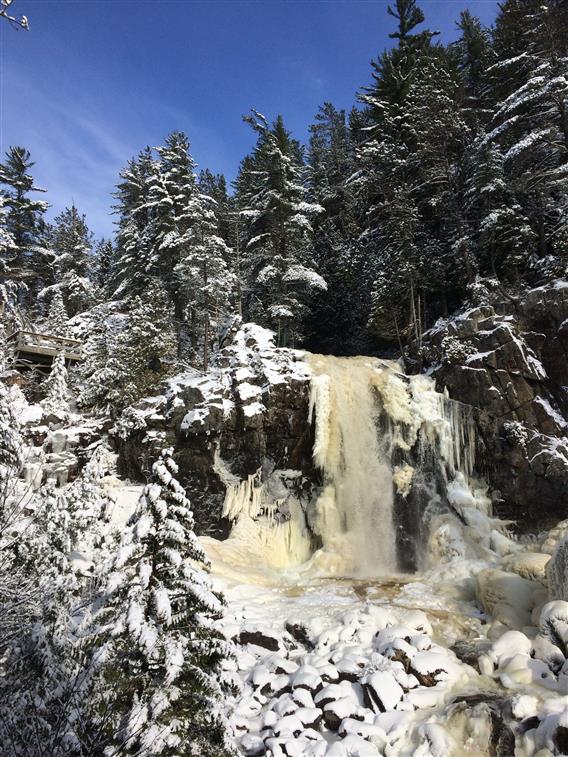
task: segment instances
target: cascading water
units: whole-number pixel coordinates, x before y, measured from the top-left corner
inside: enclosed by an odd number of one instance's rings
[[[206,538],[207,549],[214,561],[229,566],[232,572],[254,571],[261,580],[273,580],[274,575],[292,570],[305,576],[384,577],[397,572],[397,546],[419,553],[417,541],[428,541],[419,526],[431,502],[474,510],[477,505],[467,485],[473,470],[475,445],[473,427],[460,406],[436,391],[432,380],[425,376],[405,377],[397,363],[364,357],[343,358],[306,354],[304,358],[311,368],[309,422],[314,426],[313,460],[322,473],[323,483],[309,502],[295,495],[295,481],[303,474],[299,471],[259,470],[242,482],[229,472],[218,450],[216,471],[227,486],[223,514],[233,524],[230,536],[224,543]],[[407,569],[417,562],[408,559],[402,565]]]
[[[310,515],[310,525],[322,540],[324,553],[339,558],[343,572],[367,576],[388,574],[396,571],[396,538],[393,520],[393,473],[384,449],[379,444],[377,423],[379,411],[376,388],[378,372],[377,363],[366,358],[349,359],[315,355],[308,357],[312,372],[309,422],[315,422],[314,462],[323,471],[324,487]]]

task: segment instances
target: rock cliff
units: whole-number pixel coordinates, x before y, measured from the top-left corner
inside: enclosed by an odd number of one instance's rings
[[[425,335],[421,345],[411,344],[411,360],[435,378],[438,390],[446,390],[451,398],[474,408],[478,435],[477,466],[491,486],[495,514],[515,521],[521,529],[539,527],[568,515],[568,441],[567,437],[568,393],[568,282],[557,281],[548,285],[533,289],[514,299],[493,294],[489,301],[466,310],[449,319],[442,319]]]

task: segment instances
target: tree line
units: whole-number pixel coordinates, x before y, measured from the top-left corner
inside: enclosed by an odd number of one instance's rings
[[[47,320],[53,302],[71,318],[92,310],[86,395],[102,404],[115,394],[133,397],[169,365],[183,361],[206,369],[226,317],[236,313],[276,330],[279,344],[341,354],[398,349],[466,301],[479,301],[491,287],[511,291],[566,273],[568,128],[567,7],[561,0],[504,0],[492,28],[485,28],[469,10],[460,13],[457,41],[442,45],[437,32],[429,30],[417,0],[399,0],[387,10],[393,20],[393,46],[373,61],[369,83],[358,92],[358,105],[348,113],[324,102],[316,115],[307,146],[293,138],[280,115],[272,123],[256,110],[244,118],[257,137],[253,151],[242,160],[231,194],[224,177],[204,170],[197,174],[186,135],[175,131],[156,149],[146,148],[124,166],[115,194],[116,235],[95,245],[84,218],[75,207],[68,208],[49,225],[45,220],[46,205],[33,181],[31,155],[22,147],[11,148],[0,172],[3,187],[0,220],[3,299],[21,316]],[[140,349],[136,336],[156,333],[159,346]],[[120,314],[132,328],[120,329]]]

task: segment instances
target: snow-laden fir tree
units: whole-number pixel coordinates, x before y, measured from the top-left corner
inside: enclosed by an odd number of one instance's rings
[[[28,150],[23,147],[13,146],[7,151],[5,163],[0,164],[0,184],[4,185],[3,192],[5,206],[8,211],[5,223],[5,227],[13,242],[9,250],[2,249],[4,263],[8,268],[10,277],[22,285],[30,287],[36,275],[37,266],[35,264],[38,251],[43,250],[40,240],[44,225],[43,217],[48,207],[48,203],[34,198],[31,193],[46,191],[35,186],[30,170],[34,165]]]
[[[500,146],[503,153],[507,180],[537,236],[538,257],[564,254],[567,233],[566,200],[568,189],[568,54],[563,33],[558,32],[568,24],[568,8],[566,3],[508,0],[502,4],[496,21],[495,44],[498,59],[489,72],[495,82],[496,106],[488,138]]]
[[[259,136],[253,154],[242,163],[237,183],[237,202],[243,219],[244,233],[243,260],[247,275],[245,300],[249,316],[262,324],[275,329],[281,346],[292,344],[301,337],[303,321],[308,311],[310,300],[314,293],[327,289],[326,281],[313,269],[314,257],[312,219],[324,210],[319,205],[307,201],[307,192],[302,180],[302,159],[300,147],[285,128],[283,119],[279,116],[271,127],[263,115],[255,111],[245,119]]]
[[[86,658],[78,635],[80,615],[77,609],[81,602],[82,588],[69,560],[71,545],[70,527],[71,517],[65,495],[49,481],[36,497],[33,518],[18,546],[18,573],[23,599],[25,590],[31,585],[33,599],[27,617],[20,617],[19,631],[7,647],[0,684],[0,741],[4,746],[9,745],[11,754],[88,755],[92,755],[89,736],[84,732],[85,716],[84,710],[94,670]]]
[[[184,256],[176,267],[176,272],[180,278],[179,289],[186,308],[186,317],[190,325],[190,334],[194,356],[200,356],[203,370],[207,370],[212,344],[222,320],[226,316],[235,283],[235,276],[230,270],[227,262],[232,253],[217,232],[217,220],[213,211],[214,204],[211,198],[197,193],[189,205],[192,221],[184,248]]]
[[[87,564],[92,562],[95,551],[103,545],[105,528],[103,524],[108,523],[112,501],[103,484],[103,478],[111,471],[113,464],[113,456],[109,449],[103,444],[99,444],[92,453],[90,458],[81,471],[80,475],[69,485],[64,490],[70,516],[69,530],[72,548],[82,554]],[[101,556],[99,554],[95,568],[100,568]]]
[[[505,279],[510,283],[517,280],[519,273],[536,253],[536,237],[529,223],[506,180],[503,156],[499,148],[481,138],[470,152],[470,174],[466,183],[465,206],[472,224],[479,270],[484,275],[488,274]]]
[[[222,613],[222,601],[212,590],[206,571],[208,563],[195,534],[190,504],[176,477],[178,469],[168,448],[153,466],[151,480],[145,489],[112,565],[101,608],[95,618],[106,644],[101,702],[97,709],[104,714],[101,727],[108,740],[107,754],[178,755],[202,757],[227,754],[219,711],[221,688],[217,680],[218,666],[226,652],[226,646],[211,624]]]
[[[85,310],[96,301],[96,287],[91,278],[93,236],[86,223],[85,216],[80,213],[74,205],[57,216],[48,236],[50,246],[54,252],[53,268],[55,275],[54,283],[44,288],[39,294],[40,300],[52,298],[58,290],[62,295],[67,311],[72,316]]]
[[[45,413],[54,415],[58,417],[65,417],[69,412],[69,395],[68,374],[65,362],[65,356],[62,351],[54,358],[51,371],[43,386],[45,393],[45,397],[42,404]]]
[[[116,240],[115,260],[109,287],[114,290],[114,297],[123,298],[141,293],[148,284],[150,258],[152,241],[150,223],[154,211],[150,199],[150,191],[156,177],[158,166],[149,146],[135,158],[130,160],[120,174],[120,182],[117,187],[115,195],[117,202],[115,209],[119,219]]]
[[[46,329],[48,333],[56,336],[65,337],[69,336],[68,322],[69,318],[65,306],[61,290],[57,289],[53,296],[50,304],[47,318]]]

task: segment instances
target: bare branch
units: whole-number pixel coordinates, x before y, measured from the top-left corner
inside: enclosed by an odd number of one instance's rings
[[[29,22],[27,16],[23,15],[18,18],[7,13],[14,0],[0,0],[0,18],[3,18],[10,23],[11,26],[17,30],[22,29],[29,30]]]

